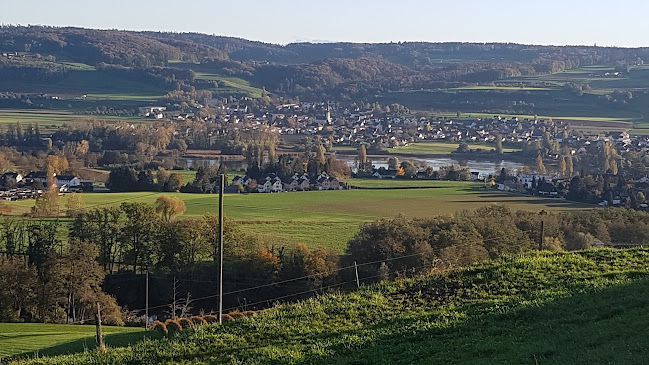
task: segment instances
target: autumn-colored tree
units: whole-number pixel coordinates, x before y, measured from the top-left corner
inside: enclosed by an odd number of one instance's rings
[[[571,155],[567,155],[566,158],[566,165],[567,173],[568,173],[571,178],[574,172],[573,161],[573,160]]]
[[[169,177],[165,187],[165,191],[174,192],[175,192],[179,191],[183,184],[183,178],[181,174],[177,173],[172,173]]]
[[[495,138],[496,143],[496,147],[495,150],[497,154],[503,154],[503,151],[502,138],[500,135],[496,135]]]
[[[565,176],[567,172],[567,169],[566,156],[561,156],[560,158],[559,165],[559,169],[561,176]]]
[[[84,213],[85,209],[85,201],[82,194],[76,193],[72,193],[67,196],[66,209],[66,215],[69,217],[75,217],[79,215]]]
[[[395,170],[399,167],[399,161],[398,157],[390,157],[388,160],[388,169]]]
[[[51,168],[51,171],[55,174],[59,174],[63,173],[69,169],[69,162],[65,157],[56,155],[48,155],[46,163],[46,169]]]
[[[85,155],[89,150],[89,143],[87,140],[83,140],[79,142],[76,147],[76,153],[79,155]]]
[[[546,169],[543,163],[543,158],[540,156],[542,155],[538,155],[536,159],[536,169],[538,173],[544,174],[546,171]]]
[[[309,287],[319,287],[325,278],[334,274],[338,268],[338,256],[333,252],[328,252],[322,249],[311,250],[303,243],[297,244],[288,257],[282,260],[282,271],[287,278],[301,277],[305,276],[309,277],[308,281]]]
[[[252,270],[261,277],[268,278],[274,278],[278,273],[281,265],[280,259],[273,254],[273,253],[262,247],[258,249],[257,254],[253,257],[252,264],[253,265]]]
[[[34,304],[36,295],[35,291],[36,283],[36,271],[34,266],[26,265],[22,259],[16,258],[6,258],[0,257],[0,292],[3,292],[0,296],[0,321],[5,322],[11,322],[18,321],[23,315],[30,314],[35,315],[36,312]]]
[[[364,171],[367,163],[367,153],[365,145],[361,145],[358,151],[358,156],[359,170]]]
[[[169,222],[173,220],[176,216],[181,215],[185,212],[186,208],[184,201],[178,198],[174,197],[170,197],[165,195],[161,195],[156,201],[155,206],[155,211],[160,215],[161,219],[165,222]]]
[[[32,216],[37,217],[55,217],[59,216],[61,208],[60,201],[59,193],[58,189],[51,189],[46,191],[38,197],[36,199],[35,204],[32,208]]]
[[[319,145],[316,159],[317,161],[320,165],[324,165],[326,161],[326,155],[325,157],[326,150],[324,146],[323,145]]]
[[[67,316],[75,321],[83,321],[94,318],[97,302],[101,302],[102,308],[102,321],[111,324],[124,325],[119,308],[114,300],[103,293],[101,286],[105,273],[96,259],[99,253],[96,245],[89,243],[72,240],[69,247],[63,275],[65,279],[64,284],[68,295]]]
[[[158,167],[158,169],[156,172],[156,183],[159,191],[163,191],[165,187],[167,184],[170,174],[167,170],[162,167]]]

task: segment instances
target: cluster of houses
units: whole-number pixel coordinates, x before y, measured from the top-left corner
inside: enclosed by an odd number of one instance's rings
[[[234,177],[231,184],[226,190],[226,192],[238,193],[243,191],[264,193],[285,192],[316,190],[342,190],[346,186],[336,178],[323,173],[312,180],[305,174],[296,174],[284,180],[274,174],[268,174],[263,176],[259,179],[254,179],[247,176],[242,177],[238,176]]]
[[[510,181],[495,183],[491,183],[495,188],[501,191],[531,194],[553,198],[564,198],[568,196],[570,183],[570,179],[548,174],[519,174]],[[605,184],[604,189],[610,191],[610,200],[603,196],[597,205],[604,207],[609,206],[622,206],[627,205],[632,196],[637,197],[639,193],[643,193],[639,196],[645,196],[644,200],[636,200],[637,208],[649,211],[649,177],[645,176],[636,180],[626,181],[622,184],[618,184],[618,180],[619,176],[611,174],[605,174],[594,177],[594,179],[605,179],[604,182],[608,181],[608,185]]]
[[[0,198],[6,200],[17,200],[34,198],[42,194],[44,190],[47,190],[47,173],[43,171],[33,171],[23,176],[20,172],[6,172],[0,176]],[[83,180],[76,176],[72,175],[58,175],[54,174],[54,181],[52,187],[58,189],[60,193],[69,192],[91,191],[93,187],[94,181],[90,180]]]

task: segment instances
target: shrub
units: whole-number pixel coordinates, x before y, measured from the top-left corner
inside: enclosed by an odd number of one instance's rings
[[[256,315],[258,313],[254,311],[244,311],[243,314],[244,315],[247,317],[252,317]]]
[[[153,322],[153,323],[150,327],[151,330],[156,331],[160,331],[164,333],[165,334],[169,333],[168,332],[167,326],[162,322],[158,320],[157,320]]]

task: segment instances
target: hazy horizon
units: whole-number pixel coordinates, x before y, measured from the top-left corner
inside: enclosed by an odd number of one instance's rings
[[[63,0],[56,2],[34,0],[30,2],[13,2],[3,5],[0,23],[7,25],[27,25],[68,26],[101,29],[114,29],[139,31],[190,32],[233,37],[282,45],[299,42],[321,43],[326,42],[379,43],[402,42],[442,42],[513,43],[537,45],[567,45],[629,47],[647,47],[649,43],[644,37],[649,28],[643,16],[649,8],[649,3],[637,3],[626,0],[617,1],[614,6],[602,0],[594,0],[585,5],[564,3],[558,0],[549,0],[541,6],[531,5],[511,0],[498,0],[487,3],[476,0],[469,0],[443,3],[402,0],[397,6],[385,0],[348,2],[332,0],[322,4],[310,1],[299,3],[287,0],[279,0],[271,3],[260,0],[248,0],[244,6],[219,1],[193,0],[184,2],[182,7],[168,0],[149,0],[137,1],[115,0],[110,3],[89,3],[78,0]]]

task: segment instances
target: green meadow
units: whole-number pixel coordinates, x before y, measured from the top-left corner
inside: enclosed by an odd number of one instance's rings
[[[384,188],[379,190],[312,191],[302,192],[255,194],[226,194],[224,201],[225,216],[238,222],[244,231],[261,235],[273,242],[291,244],[302,242],[312,247],[330,248],[342,253],[348,241],[357,231],[360,223],[399,216],[426,218],[494,204],[506,204],[515,210],[539,211],[544,210],[554,212],[586,208],[590,207],[557,199],[544,199],[536,197],[503,193],[492,190],[484,190],[482,184],[467,182],[389,180],[369,180],[355,179],[347,181],[350,185],[368,188]],[[87,209],[116,206],[124,202],[138,202],[153,203],[163,193],[83,193]],[[181,218],[199,218],[206,214],[218,214],[218,194],[164,193],[179,198],[185,202],[187,209]],[[27,213],[34,204],[33,199],[7,203],[16,215]],[[423,187],[420,189],[389,189],[404,188]],[[62,207],[67,198],[63,197]]]
[[[82,352],[86,349],[91,350],[96,347],[95,332],[95,325],[73,325],[30,323],[0,323],[0,364],[3,357],[20,355],[31,356],[50,356]],[[102,330],[105,337],[105,343],[111,347],[122,347],[139,341],[144,338],[145,332],[142,328],[103,326]],[[147,337],[160,337],[155,333],[149,332]]]
[[[114,121],[114,122],[122,120],[137,123],[149,122],[146,119],[135,117],[101,116],[77,114],[70,111],[54,110],[11,109],[0,109],[0,124],[13,123],[20,122],[25,127],[27,123],[35,124],[37,121],[43,131],[52,131],[61,126],[66,124],[93,119],[98,120]]]
[[[424,142],[418,142],[410,143],[406,146],[404,146],[387,149],[387,152],[391,154],[410,155],[416,156],[419,155],[425,155],[442,154],[446,155],[456,151],[458,149],[459,143],[455,142],[435,141],[426,141]],[[495,144],[484,144],[472,143],[468,145],[470,149],[479,149],[488,151],[495,149]],[[334,151],[346,152],[357,151],[358,147],[348,146],[334,146]],[[515,152],[520,151],[520,149],[504,147],[502,152]]]
[[[218,88],[211,89],[211,91],[221,94],[223,93],[242,92],[249,94],[256,98],[261,97],[262,89],[251,86],[248,81],[234,77],[230,77],[212,73],[202,72],[196,72],[196,80],[201,80],[216,81],[220,84]]]

